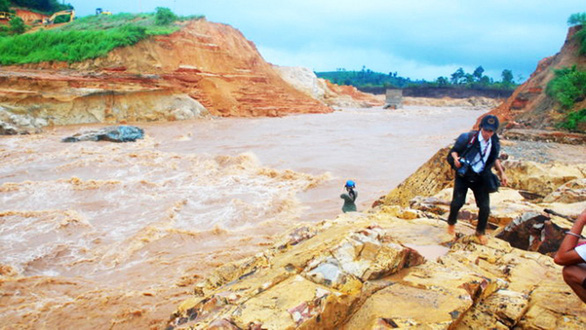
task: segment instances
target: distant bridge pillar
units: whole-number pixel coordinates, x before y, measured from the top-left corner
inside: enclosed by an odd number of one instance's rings
[[[389,108],[394,109],[402,108],[402,103],[403,93],[402,89],[387,89],[386,92],[386,99],[384,108],[387,109]]]

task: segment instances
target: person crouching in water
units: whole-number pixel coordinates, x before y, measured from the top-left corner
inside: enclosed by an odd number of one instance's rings
[[[349,212],[353,212],[357,211],[356,204],[355,206],[355,201],[357,197],[357,192],[355,189],[355,182],[351,180],[348,180],[345,185],[345,188],[347,192],[340,195],[340,199],[341,197],[344,201],[344,203],[342,209],[343,213]]]
[[[482,118],[480,125],[480,130],[461,134],[457,139],[448,156],[448,161],[456,171],[453,193],[448,220],[448,230],[449,235],[455,235],[455,226],[459,211],[465,202],[468,189],[472,190],[479,210],[476,234],[481,244],[487,244],[485,233],[490,211],[489,184],[492,166],[496,166],[502,186],[507,186],[508,179],[498,158],[500,151],[499,139],[496,133],[499,125],[498,117],[492,115],[488,115]]]

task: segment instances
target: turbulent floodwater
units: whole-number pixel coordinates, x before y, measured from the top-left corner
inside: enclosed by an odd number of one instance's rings
[[[263,250],[279,234],[296,224],[334,218],[341,212],[342,200],[338,197],[347,178],[357,182],[359,212],[364,210],[412,173],[441,147],[453,141],[457,134],[470,128],[483,111],[458,108],[418,107],[389,111],[380,109],[346,109],[329,114],[298,115],[279,118],[197,120],[186,122],[140,124],[147,136],[135,143],[86,142],[60,143],[61,138],[102,126],[57,127],[37,136],[0,136],[0,275],[19,275],[18,280],[0,276],[0,325],[49,328],[104,328],[161,327],[178,303],[187,297],[198,278],[219,265]]]

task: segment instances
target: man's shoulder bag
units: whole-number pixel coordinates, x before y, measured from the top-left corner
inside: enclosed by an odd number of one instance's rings
[[[501,184],[499,177],[491,171],[490,170],[487,176],[487,183],[486,181],[487,188],[490,194],[491,193],[498,192],[499,188]]]

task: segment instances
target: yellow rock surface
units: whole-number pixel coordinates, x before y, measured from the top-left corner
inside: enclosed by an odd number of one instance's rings
[[[437,329],[469,329],[490,328],[503,329],[516,326],[524,328],[561,328],[579,329],[586,321],[586,308],[561,279],[561,267],[554,264],[551,257],[514,248],[507,242],[490,237],[486,245],[479,245],[472,235],[463,235],[455,241],[445,233],[445,223],[436,219],[420,218],[407,221],[383,212],[367,214],[345,214],[334,220],[325,221],[314,227],[314,234],[289,245],[286,239],[262,255],[241,263],[252,270],[243,276],[241,270],[235,279],[228,274],[216,274],[210,278],[223,278],[214,286],[208,281],[205,295],[185,302],[175,313],[169,325],[174,328],[224,328],[228,325],[240,328],[287,329],[383,329],[401,327]],[[226,266],[218,271],[231,271],[239,267]]]

